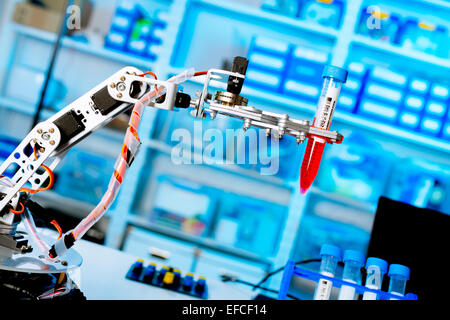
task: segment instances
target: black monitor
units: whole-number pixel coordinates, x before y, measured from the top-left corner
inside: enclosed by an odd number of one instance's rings
[[[381,197],[379,200],[368,249],[368,257],[378,257],[384,259],[390,264],[403,264],[410,268],[410,280],[407,284],[406,292],[414,293],[418,295],[419,300],[430,301],[443,299],[449,295],[450,285],[449,267],[450,241],[450,216],[433,210],[415,207],[404,203]],[[386,275],[383,284],[383,290],[387,290],[389,279]]]

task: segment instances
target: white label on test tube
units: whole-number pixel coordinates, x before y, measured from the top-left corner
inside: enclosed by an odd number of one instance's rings
[[[331,292],[332,287],[332,283],[330,280],[324,279],[320,279],[318,283],[316,291],[315,290],[314,300],[329,300]],[[326,272],[322,273],[322,274],[329,277],[333,277],[334,275],[330,273]]]
[[[340,289],[338,300],[354,300],[356,288],[350,286],[342,285]],[[347,282],[352,283],[357,283],[351,280],[347,280],[343,279]]]
[[[321,99],[319,108],[314,124],[314,126],[321,129],[328,130],[331,124],[332,117],[334,112],[338,95],[339,97],[340,88],[336,88],[331,86],[329,86],[325,96]]]

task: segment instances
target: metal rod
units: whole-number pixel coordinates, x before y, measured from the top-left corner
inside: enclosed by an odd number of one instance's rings
[[[62,37],[64,36],[66,29],[65,19],[65,14],[70,3],[70,0],[68,0],[64,9],[64,12],[61,12],[62,16],[61,23],[57,37],[57,39],[53,47],[52,55],[51,60],[49,65],[41,92],[38,105],[34,115],[32,125],[30,129],[31,130],[36,126],[39,121],[41,111],[44,107],[44,101],[47,91],[50,80],[52,76],[53,71],[60,48],[61,44]]]

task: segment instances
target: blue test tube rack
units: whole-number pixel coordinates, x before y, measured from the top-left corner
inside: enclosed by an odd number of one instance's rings
[[[362,294],[365,292],[371,292],[377,294],[379,300],[389,300],[392,298],[399,300],[419,300],[416,294],[409,293],[404,296],[400,296],[391,294],[380,290],[371,289],[364,286],[349,282],[336,278],[326,276],[319,273],[296,266],[294,260],[289,260],[286,265],[284,271],[278,296],[278,300],[285,300],[287,295],[291,280],[293,275],[297,276],[317,282],[320,279],[325,279],[331,281],[334,287],[338,287],[339,288],[343,285],[349,286],[355,288],[357,293]]]

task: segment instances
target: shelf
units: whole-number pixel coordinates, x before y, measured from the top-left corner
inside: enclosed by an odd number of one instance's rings
[[[415,145],[424,147],[441,152],[450,153],[450,142],[441,139],[423,135],[419,133],[408,131],[402,128],[396,128],[392,125],[388,125],[368,119],[362,117],[358,115],[344,112],[338,112],[339,104],[333,118],[334,123],[338,122],[342,124],[360,128],[374,132],[378,134],[398,139]],[[278,106],[279,109],[287,112],[292,111],[296,112],[301,111],[311,114],[311,119],[316,110],[316,106],[311,104],[300,101],[281,94],[267,92],[243,86],[242,95],[249,99],[249,106],[254,101],[260,101],[266,105]],[[200,85],[202,80],[195,78],[188,81]],[[211,89],[216,90],[221,88],[215,86],[210,86]],[[180,69],[175,69],[171,71],[176,73]]]
[[[203,163],[203,165],[207,166],[224,171],[234,174],[242,176],[262,182],[268,183],[281,188],[292,189],[294,188],[292,182],[287,182],[282,179],[271,176],[262,176],[257,172],[242,168],[235,164],[225,164],[207,163]],[[149,139],[151,140],[144,141],[143,145],[151,149],[156,150],[167,155],[171,155],[172,150],[173,146],[161,141],[154,139]],[[193,157],[205,157],[197,152],[194,152]],[[209,160],[214,161],[214,158]]]
[[[429,54],[414,50],[404,48],[399,46],[395,46],[389,43],[382,41],[376,40],[360,35],[354,35],[352,43],[361,46],[374,50],[379,51],[383,51],[389,54],[393,54],[412,59],[420,62],[424,62],[441,68],[450,69],[450,59],[445,59]]]
[[[5,97],[0,97],[0,107],[6,108],[12,110],[29,115],[33,115],[35,113],[36,107],[36,106],[30,103],[21,101],[17,99]]]
[[[272,263],[270,259],[264,258],[249,251],[224,245],[210,238],[203,238],[198,236],[190,235],[181,231],[159,225],[141,217],[129,214],[128,219],[128,225],[143,228],[147,230],[180,240],[189,242],[202,248],[215,250],[227,254],[254,262],[263,264],[270,266]]]
[[[413,1],[424,4],[425,5],[433,6],[437,9],[450,9],[450,2],[447,0],[413,0]]]
[[[318,187],[312,186],[310,189],[311,194],[325,198],[342,204],[368,213],[373,214],[376,209],[376,205],[360,200],[355,199],[345,196],[340,195],[336,193],[325,192],[320,190]]]
[[[300,31],[304,31],[328,38],[335,39],[337,38],[339,31],[335,29],[311,23],[291,17],[263,10],[259,8],[250,6],[245,4],[241,4],[236,1],[206,0],[200,1],[196,0],[203,5],[208,5],[217,7],[221,9],[234,12],[238,15],[244,15],[252,18],[264,20],[269,28],[274,24],[278,24],[284,27],[289,27],[294,28]]]
[[[34,196],[34,199],[38,201],[42,206],[49,208],[57,209],[78,218],[84,218],[96,207],[93,204],[67,197],[58,194],[54,191],[48,190],[49,191],[39,193]]]
[[[115,51],[88,43],[86,43],[74,40],[67,36],[65,36],[62,40],[61,44],[63,48],[73,49],[82,52],[110,60],[121,62],[125,64],[144,67],[148,69],[153,69],[154,65],[154,62],[147,61],[143,58],[135,57],[119,51]],[[54,43],[57,39],[57,34],[30,27],[14,23],[11,23],[13,31],[19,34],[33,38],[50,43]]]

